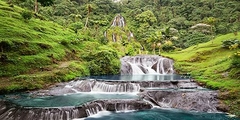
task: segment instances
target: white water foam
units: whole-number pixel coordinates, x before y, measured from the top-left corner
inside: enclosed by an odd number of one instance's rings
[[[127,56],[125,57],[121,60],[123,68],[121,71],[123,71],[123,74],[141,75],[146,74],[156,74],[160,75],[160,74],[164,75],[169,74],[173,74],[174,72],[173,65],[173,61],[170,59],[159,56],[148,56],[140,55],[138,56],[131,57]],[[129,67],[123,67],[125,66],[129,66]],[[130,67],[131,71],[129,68]]]
[[[99,111],[98,113],[85,118],[77,118],[72,120],[85,120],[85,119],[90,117],[91,118],[98,118],[112,114],[112,112],[108,111]]]
[[[111,84],[103,82],[96,82],[94,86],[93,87],[91,92],[121,92],[119,93],[124,92],[139,92],[140,90],[140,85],[135,83],[127,83]]]

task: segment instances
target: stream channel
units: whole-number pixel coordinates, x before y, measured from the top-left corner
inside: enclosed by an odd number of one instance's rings
[[[188,74],[184,75],[176,75],[173,66],[173,60],[153,55],[140,55],[135,57],[126,56],[121,59],[121,75],[97,76],[78,78],[70,82],[56,84],[47,89],[20,93],[1,95],[0,98],[0,120],[72,120],[70,119],[79,120],[229,120],[240,120],[223,112],[219,108],[219,103],[217,91],[210,90],[202,87],[192,80]]]

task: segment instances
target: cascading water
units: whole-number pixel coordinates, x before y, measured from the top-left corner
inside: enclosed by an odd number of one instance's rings
[[[121,58],[121,75],[131,75],[148,74],[172,74],[174,73],[173,64],[173,60],[166,58],[160,57],[162,56],[152,55],[137,55],[139,56],[134,56],[132,57],[128,56]]]
[[[113,21],[111,26],[125,27],[125,21],[124,17],[119,14],[117,15],[116,15]]]
[[[111,27],[107,30],[104,32],[104,37],[108,39],[108,40],[113,42],[117,42],[122,40],[123,36],[126,36],[128,39],[128,41],[131,41],[132,37],[133,39],[134,37],[133,33],[125,28],[126,24],[126,20],[125,19],[121,14],[117,14],[114,18],[111,24]],[[122,28],[121,29],[120,28],[121,32],[115,30],[116,27]],[[124,33],[125,33],[125,35],[121,34]]]
[[[145,74],[142,70],[138,65],[133,63],[129,63],[129,64],[131,67],[132,71],[132,75],[140,75]]]
[[[173,65],[173,60],[154,55],[141,55],[133,57],[126,56],[121,59],[122,66],[121,67],[121,73],[124,74],[116,79],[110,78],[90,78],[77,80],[67,83],[60,83],[47,90],[40,90],[28,93],[28,96],[14,95],[7,95],[3,97],[3,101],[0,100],[0,120],[37,120],[41,119],[48,120],[66,120],[87,117],[86,119],[90,119],[92,115],[98,114],[101,111],[115,111],[115,114],[110,113],[107,117],[116,116],[121,113],[125,118],[132,115],[125,111],[136,111],[134,112],[129,112],[136,115],[143,110],[145,115],[148,113],[146,118],[159,119],[166,119],[158,115],[166,112],[158,108],[174,108],[191,111],[206,112],[218,112],[219,104],[217,97],[217,92],[205,90],[187,77],[177,77],[171,74],[174,74]],[[220,118],[228,118],[223,113]],[[156,113],[153,118],[150,113]],[[187,116],[196,117],[195,115],[190,114]],[[109,118],[102,117],[98,119],[107,119]],[[130,119],[137,120],[136,116]],[[176,114],[176,112],[170,113],[167,114]],[[115,118],[115,119],[122,118],[121,116]],[[214,120],[210,116],[209,120]],[[207,113],[207,115],[211,115],[211,113]],[[179,118],[175,118],[172,120],[176,120]],[[157,109],[153,106],[158,106]],[[151,109],[148,111],[145,109]],[[172,116],[166,116],[170,118]]]
[[[88,116],[90,116],[96,114],[100,111],[101,111],[105,110],[102,105],[101,103],[96,103],[96,105],[95,106],[91,106],[87,105],[85,106],[88,106],[86,110],[85,110]]]
[[[97,81],[94,86],[92,90],[92,92],[138,92],[140,90],[140,86],[139,84],[129,83],[122,83],[114,84],[107,82],[99,82]]]

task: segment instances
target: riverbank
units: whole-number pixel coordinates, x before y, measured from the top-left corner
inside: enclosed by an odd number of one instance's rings
[[[231,66],[233,59],[234,54],[240,49],[230,50],[222,47],[222,41],[232,39],[240,39],[240,32],[237,36],[231,33],[229,34],[220,36],[206,43],[196,45],[183,50],[170,53],[164,53],[163,56],[169,57],[175,60],[175,69],[180,73],[190,73],[194,79],[202,85],[208,88],[220,91],[219,99],[225,104],[227,105],[230,113],[240,116],[240,82],[238,78],[233,76],[240,73],[234,72],[240,69],[238,68],[232,68]]]
[[[0,79],[1,83],[0,88],[0,93],[4,93],[39,89],[47,87],[55,83],[68,81],[80,76],[106,74],[117,74],[119,71],[119,58],[126,54],[122,50],[122,45],[119,43],[105,44],[98,40],[91,38],[87,30],[85,34],[77,34],[72,30],[47,20],[43,16],[32,13],[32,19],[26,20],[22,17],[22,13],[28,11],[16,6],[10,6],[6,3],[0,0],[0,37]],[[227,35],[216,37],[213,41],[188,48],[188,49],[171,53],[166,53],[162,55],[173,58],[176,62],[175,67],[179,73],[183,73],[190,72],[193,77],[201,84],[209,88],[220,90],[221,94],[219,97],[225,104],[229,106],[230,112],[240,116],[240,85],[239,80],[230,76],[237,70],[230,67],[233,58],[233,54],[240,50],[236,49],[232,50],[225,49],[221,47],[222,40],[226,40],[232,38],[236,38],[240,39],[240,33],[236,36],[232,33]],[[129,50],[136,52],[130,46]]]

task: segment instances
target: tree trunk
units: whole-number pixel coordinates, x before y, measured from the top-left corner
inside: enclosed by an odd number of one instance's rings
[[[34,9],[35,13],[38,13],[38,2],[39,1],[35,0],[35,5]]]
[[[87,15],[85,26],[85,30],[87,28],[88,20],[89,17]]]
[[[3,46],[1,46],[1,51],[3,54]]]

